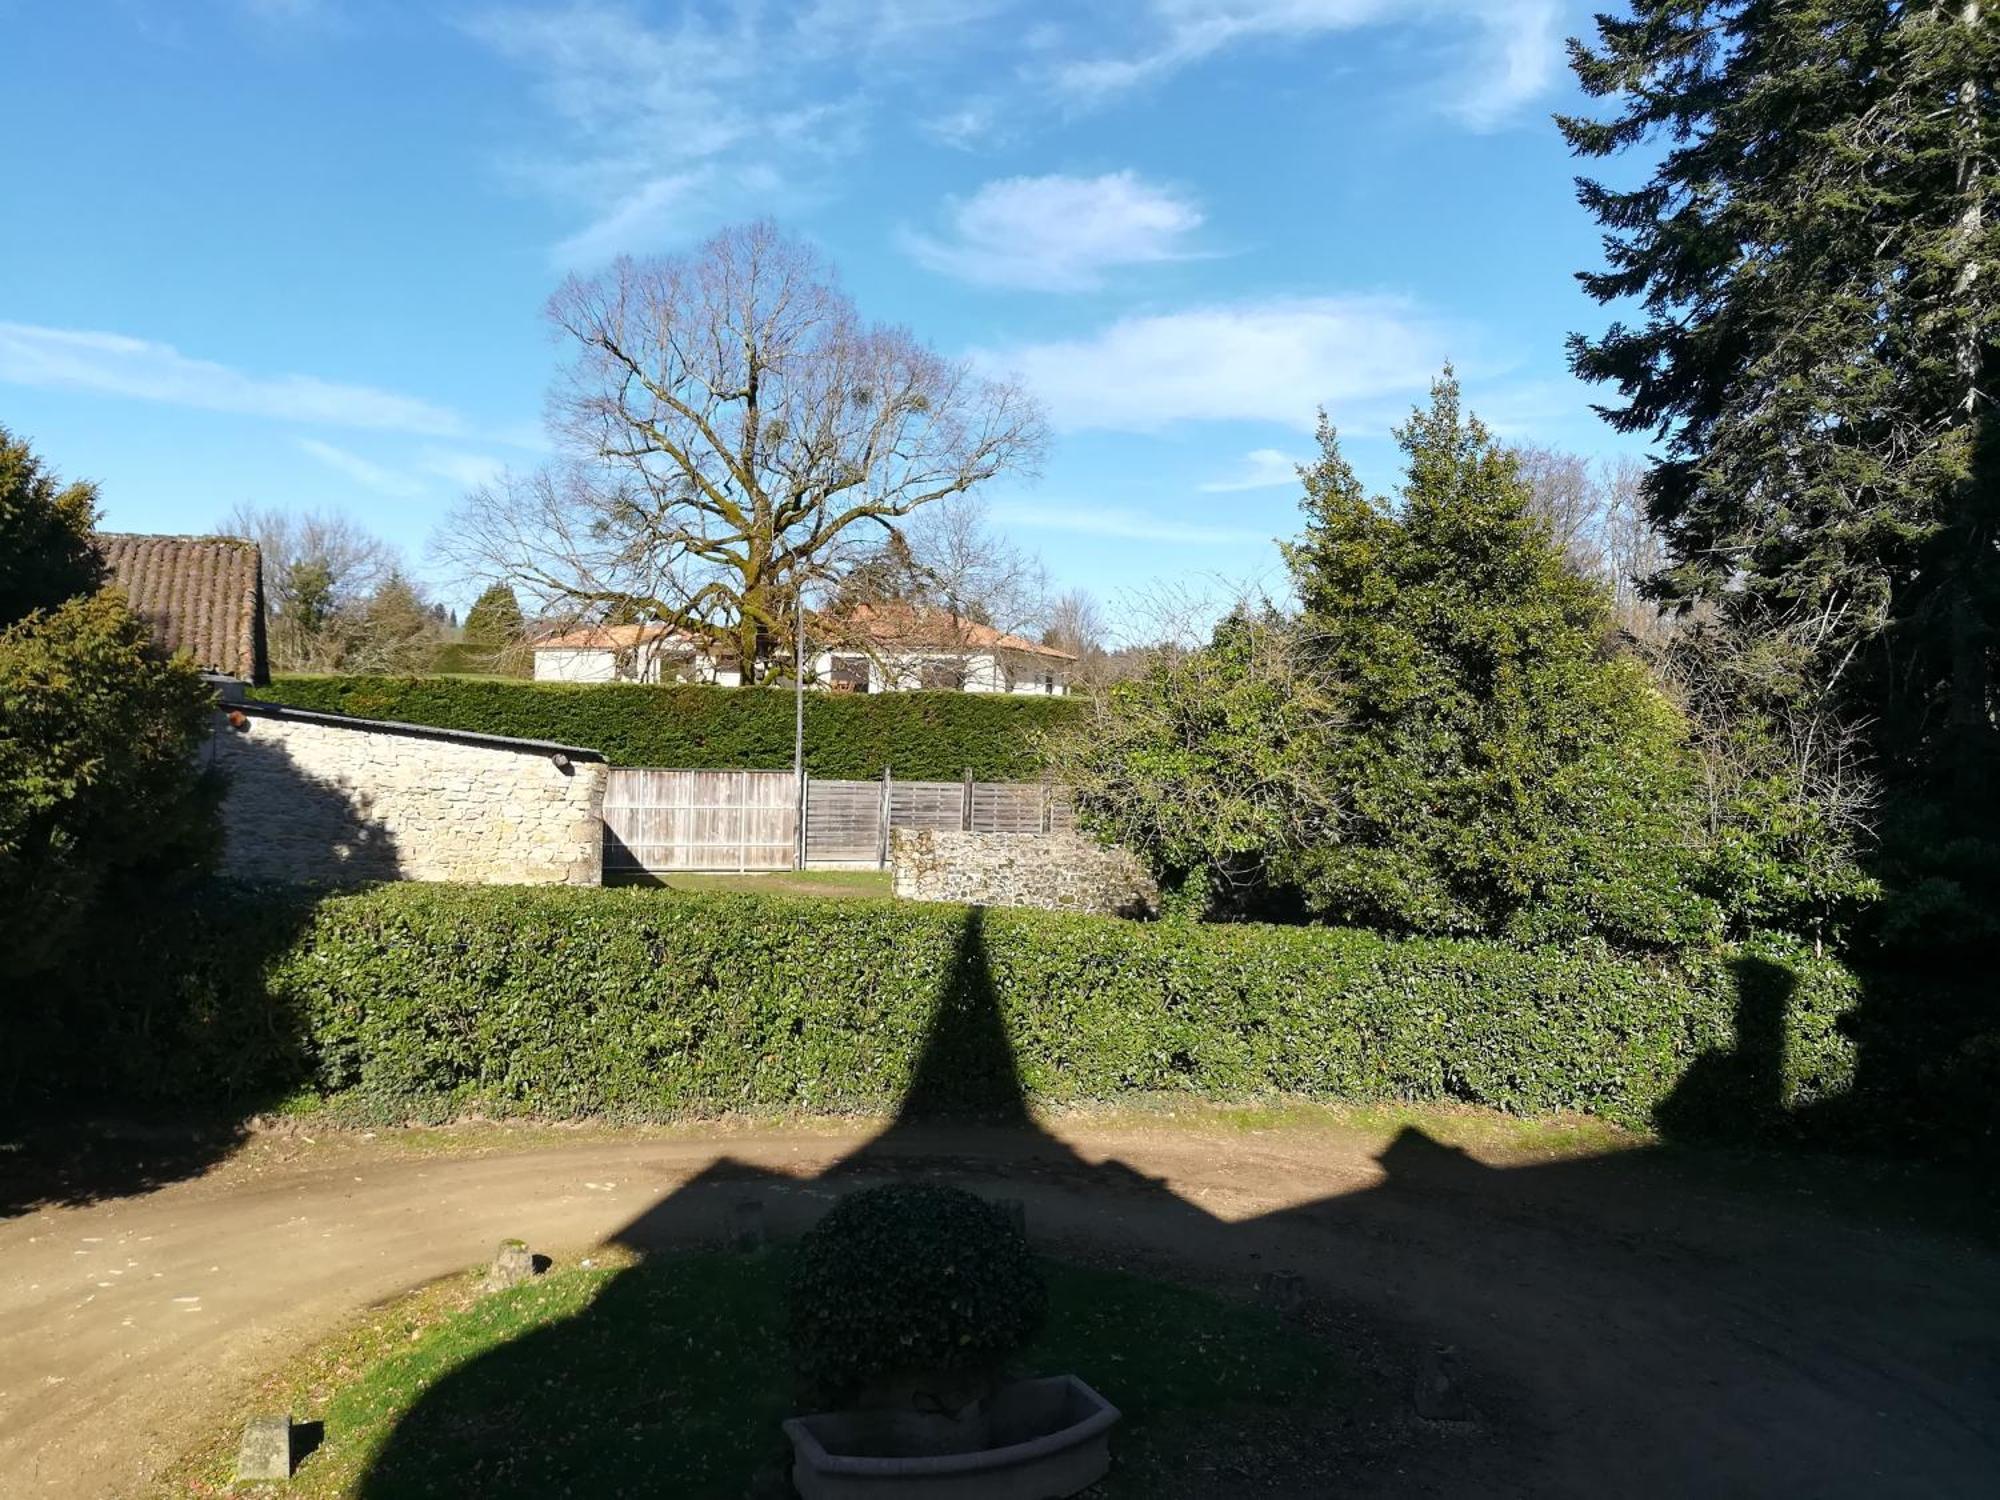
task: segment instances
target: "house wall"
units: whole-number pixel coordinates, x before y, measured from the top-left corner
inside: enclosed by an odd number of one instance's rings
[[[607,682],[616,680],[616,655],[613,651],[581,648],[543,648],[532,651],[534,681]]]
[[[624,681],[648,683],[676,680],[690,664],[695,680],[723,686],[740,686],[740,673],[732,668],[717,668],[706,654],[677,656],[642,646],[629,653],[630,674],[619,675],[619,652],[610,649],[588,648],[540,648],[532,651],[534,680],[597,683]]]
[[[909,691],[921,688],[923,664],[932,660],[964,671],[964,692],[1035,696],[1067,693],[1066,663],[1020,653],[1003,658],[987,652],[956,654],[888,656],[869,662],[869,692]],[[655,683],[672,676],[673,661],[642,648],[635,652],[632,676],[618,676],[618,653],[605,648],[543,648],[532,651],[534,680],[593,683],[628,681]],[[731,667],[717,667],[707,654],[692,657],[694,679],[730,687],[740,686],[740,673]],[[822,684],[831,680],[835,655],[857,655],[861,653],[822,651],[809,663],[815,679]],[[1044,678],[1053,673],[1053,688]]]
[[[895,829],[890,836],[894,892],[898,898],[995,906],[1029,907],[1137,917],[1157,910],[1158,891],[1148,872],[1128,850],[1107,847],[1075,832],[1027,833],[987,833],[932,829]]]
[[[922,687],[922,670],[926,661],[936,661],[964,672],[964,692],[1041,696],[1050,692],[1067,693],[1065,663],[1026,655],[1005,659],[985,651],[962,654],[890,655],[869,662],[869,692],[912,691]],[[813,658],[812,669],[821,684],[831,680],[835,655],[854,656],[863,653],[827,651]],[[1045,685],[1044,675],[1054,673],[1054,689]],[[1014,674],[1011,682],[1008,674],[1010,665]]]
[[[224,872],[242,879],[308,883],[346,883],[386,878],[492,884],[598,884],[601,878],[603,798],[607,767],[591,752],[522,741],[476,738],[246,704],[233,711],[217,729],[208,754],[227,779],[222,812]]]

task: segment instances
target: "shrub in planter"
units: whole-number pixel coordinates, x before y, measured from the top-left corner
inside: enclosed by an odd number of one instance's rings
[[[1039,1330],[1047,1309],[1047,1288],[1024,1237],[1002,1212],[964,1190],[932,1184],[892,1184],[857,1193],[839,1203],[799,1245],[787,1288],[792,1350],[809,1398],[837,1405],[898,1406],[952,1417],[987,1393],[1001,1369]]]

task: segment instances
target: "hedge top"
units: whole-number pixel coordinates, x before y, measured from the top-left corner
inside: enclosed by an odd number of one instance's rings
[[[597,748],[612,765],[701,769],[788,769],[792,762],[794,705],[789,692],[691,685],[533,683],[503,679],[354,676],[279,676],[258,696],[293,707],[463,731]],[[806,768],[814,777],[868,779],[884,773],[915,780],[953,780],[969,771],[977,780],[1032,780],[1041,773],[1040,734],[1073,721],[1082,704],[1068,698],[929,692],[872,695],[809,694],[806,703]]]

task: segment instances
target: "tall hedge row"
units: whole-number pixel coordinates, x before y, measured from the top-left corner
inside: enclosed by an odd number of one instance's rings
[[[1741,952],[1683,970],[1583,947],[1526,951],[1455,941],[1398,941],[1355,930],[1131,923],[1061,914],[685,892],[402,885],[318,898],[218,888],[162,924],[159,934],[106,951],[78,975],[81,1030],[97,1080],[161,1099],[238,1100],[302,1085],[369,1119],[433,1118],[463,1112],[656,1117],[739,1109],[883,1109],[899,1103],[922,1065],[927,1098],[995,1103],[1019,1086],[1041,1101],[1100,1099],[1151,1089],[1236,1097],[1278,1091],[1339,1100],[1456,1099],[1516,1111],[1578,1110],[1643,1125],[1663,1106],[1746,1122],[1841,1092],[1851,1075],[1851,1049],[1833,1024],[1854,999],[1853,980],[1835,964],[1784,951]],[[1772,1055],[1730,1061],[1742,1008],[1768,1014],[1744,1026]]]
[[[690,685],[572,684],[443,677],[279,676],[258,696],[300,708],[576,745],[601,751],[615,765],[700,769],[790,769],[793,754],[794,704],[789,692]],[[812,694],[807,699],[806,760],[810,774],[832,778],[874,778],[886,768],[903,779],[955,779],[970,769],[978,780],[1032,780],[1040,771],[1035,732],[1066,723],[1080,710],[1078,699],[936,692],[863,695]]]

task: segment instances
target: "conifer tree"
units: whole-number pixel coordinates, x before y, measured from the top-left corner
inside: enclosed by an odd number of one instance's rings
[[[1871,724],[1881,772],[1905,786],[1930,784],[1968,807],[1983,801],[1993,753],[1993,664],[2000,631],[1994,398],[2000,376],[2000,203],[1995,157],[1995,80],[2000,41],[1992,0],[1921,4],[1879,0],[1632,0],[1628,15],[1600,18],[1595,46],[1572,41],[1572,63],[1586,93],[1614,104],[1608,118],[1559,121],[1573,149],[1590,158],[1658,151],[1650,178],[1629,190],[1582,180],[1579,197],[1604,226],[1607,266],[1580,279],[1600,302],[1638,301],[1638,318],[1571,341],[1576,373],[1617,387],[1624,400],[1604,413],[1619,430],[1655,435],[1664,448],[1647,481],[1649,514],[1668,539],[1671,561],[1652,586],[1665,604],[1712,619],[1743,697],[1760,709]]]
[[[504,583],[497,583],[490,586],[479,595],[467,612],[463,628],[466,643],[490,654],[497,655],[518,642],[524,630],[523,614],[513,589]]]

